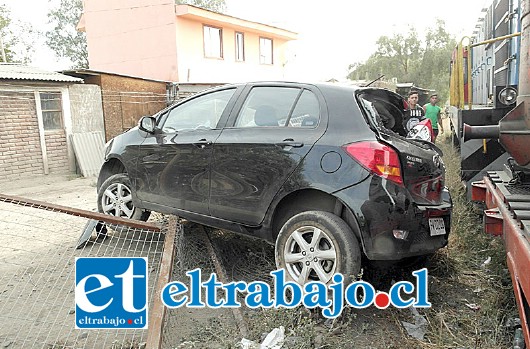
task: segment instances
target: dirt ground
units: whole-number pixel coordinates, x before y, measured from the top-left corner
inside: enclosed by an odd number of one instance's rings
[[[96,178],[90,177],[91,178],[76,177],[72,175],[50,175],[46,176],[41,176],[9,182],[0,182],[0,193],[19,196],[41,201],[49,202],[66,206],[95,211],[97,208]]]

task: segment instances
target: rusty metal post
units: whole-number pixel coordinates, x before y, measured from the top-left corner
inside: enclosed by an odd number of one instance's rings
[[[160,227],[154,224],[136,220],[123,218],[96,212],[79,209],[41,201],[10,195],[0,193],[0,201],[14,204],[22,206],[32,207],[46,210],[64,213],[75,216],[83,217],[104,222],[109,224],[113,224],[125,226],[133,228],[143,229],[155,232],[160,231]]]
[[[165,285],[170,281],[174,262],[175,250],[175,238],[177,229],[183,229],[179,224],[178,226],[176,216],[170,215],[167,226],[167,230],[164,239],[164,246],[157,282],[153,299],[153,304],[149,314],[149,324],[146,348],[153,349],[157,349],[161,348],[162,343],[163,325],[166,312],[166,308],[162,302],[160,294]]]

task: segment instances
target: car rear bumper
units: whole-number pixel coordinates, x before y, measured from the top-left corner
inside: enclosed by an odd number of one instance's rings
[[[360,228],[361,242],[366,257],[371,260],[399,260],[404,258],[431,254],[447,245],[451,223],[452,202],[449,191],[445,188],[442,195],[443,200],[441,204],[435,205],[418,205],[414,203],[404,189],[388,184],[386,190],[378,191],[377,195],[370,195],[369,199],[361,203],[356,200],[347,200],[359,195],[359,191],[364,191],[362,187],[350,188],[338,193],[339,198],[351,208],[357,218]],[[443,220],[445,233],[442,234],[441,229],[433,232],[429,223],[430,219],[437,221]],[[434,235],[437,231],[439,235]]]

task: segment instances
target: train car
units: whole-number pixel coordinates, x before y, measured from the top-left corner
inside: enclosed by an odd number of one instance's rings
[[[484,231],[502,237],[506,251],[507,264],[511,277],[521,325],[518,333],[523,335],[525,344],[530,345],[530,274],[527,269],[530,264],[530,154],[528,150],[530,146],[530,0],[521,0],[516,8],[509,2],[499,9],[502,0],[489,7],[491,11],[505,19],[496,22],[495,28],[504,28],[503,35],[510,28],[507,24],[513,21],[521,31],[520,35],[516,32],[492,39],[486,44],[494,47],[491,51],[493,62],[491,72],[486,74],[484,80],[490,83],[490,89],[484,86],[486,93],[479,93],[481,89],[471,86],[471,91],[478,91],[473,101],[477,101],[493,90],[493,105],[483,109],[472,109],[474,103],[468,103],[472,110],[465,110],[458,106],[457,121],[463,122],[462,118],[472,116],[469,120],[477,121],[475,126],[462,123],[462,142],[460,146],[462,150],[472,142],[482,143],[487,153],[492,144],[496,144],[507,151],[493,162],[503,158],[507,158],[502,164],[502,170],[486,170],[481,180],[472,180],[470,193],[472,200],[482,202],[485,207],[483,218]],[[513,348],[525,348],[522,338],[518,337],[517,332]],[[473,82],[481,74],[470,74]],[[486,53],[491,47],[485,46],[481,52]],[[475,62],[474,54],[471,50],[471,61]],[[485,71],[488,72],[487,53]],[[494,119],[502,115],[500,121]]]
[[[468,184],[482,178],[487,171],[501,169],[508,157],[504,149],[496,140],[478,139],[462,140],[462,130],[464,123],[475,126],[486,125],[495,125],[516,105],[519,81],[521,13],[521,0],[494,0],[488,7],[483,9],[472,36],[463,38],[453,53],[451,61],[450,104],[448,108],[454,144],[460,149],[462,178]]]

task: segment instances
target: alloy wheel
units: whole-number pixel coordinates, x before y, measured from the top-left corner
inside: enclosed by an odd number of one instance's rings
[[[129,187],[122,183],[111,183],[105,190],[101,199],[102,209],[103,207],[103,213],[119,217],[126,218],[131,218],[134,212],[135,208],[132,201],[132,196],[131,191]]]
[[[304,226],[297,229],[289,236],[285,245],[284,254],[285,265],[288,272],[292,278],[300,284],[304,284],[309,281],[319,281],[325,283],[330,281],[336,270],[337,252],[332,239],[322,230],[313,226]]]

